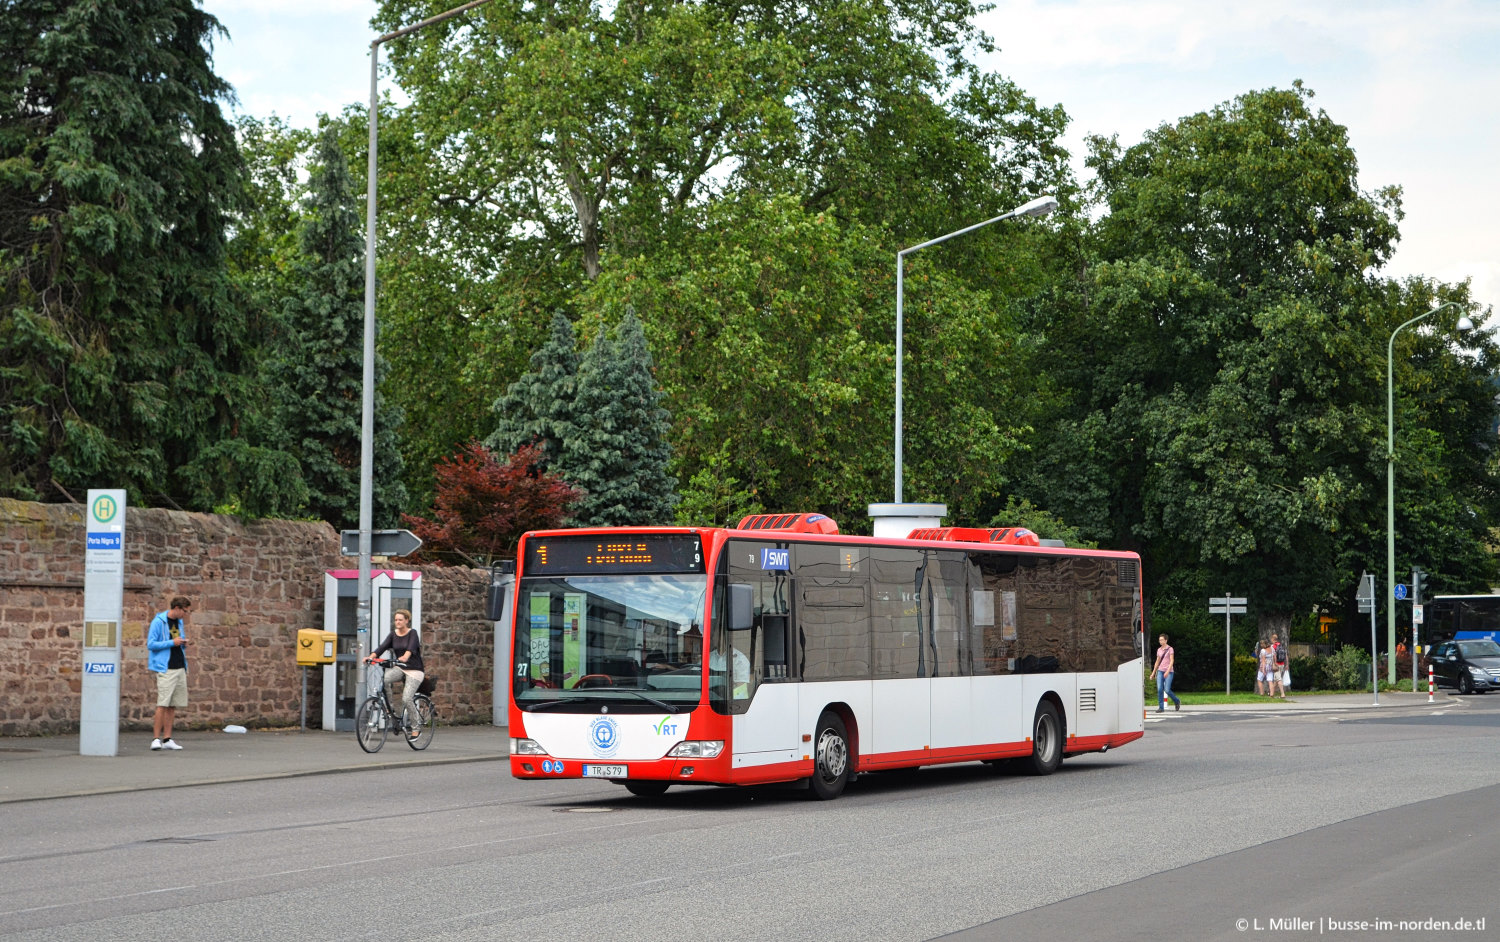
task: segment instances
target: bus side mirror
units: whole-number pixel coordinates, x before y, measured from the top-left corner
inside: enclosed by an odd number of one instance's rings
[[[515,571],[515,560],[504,560],[491,567],[490,582],[487,592],[485,607],[485,618],[490,621],[498,621],[502,619],[508,581],[504,577],[513,575]]]
[[[753,621],[754,591],[752,586],[741,584],[730,584],[728,588],[729,596],[729,610],[730,622],[729,627],[731,631],[740,631],[747,630],[753,627]]]

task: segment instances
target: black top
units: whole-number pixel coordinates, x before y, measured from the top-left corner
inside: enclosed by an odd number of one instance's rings
[[[169,650],[167,669],[186,669],[185,653],[182,646],[174,644]],[[181,620],[168,618],[167,622],[169,631],[169,637],[175,641],[183,637],[181,628],[182,624]]]
[[[400,656],[410,651],[411,655],[407,661],[397,664],[405,669],[421,672],[425,671],[421,655],[420,638],[417,631],[412,629],[402,638],[394,631],[390,632],[373,653],[377,657],[389,650],[393,658],[399,662]]]

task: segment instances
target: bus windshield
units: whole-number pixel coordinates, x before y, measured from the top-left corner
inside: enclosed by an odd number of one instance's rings
[[[703,622],[708,581],[704,574],[577,575],[522,579],[517,599],[514,699],[524,708],[547,702],[599,701],[603,700],[692,707],[701,697]]]

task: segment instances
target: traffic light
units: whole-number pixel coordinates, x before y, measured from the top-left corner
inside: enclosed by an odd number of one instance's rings
[[[1422,599],[1423,581],[1426,574],[1419,569],[1413,569],[1412,576],[1413,603],[1418,605],[1422,604]]]

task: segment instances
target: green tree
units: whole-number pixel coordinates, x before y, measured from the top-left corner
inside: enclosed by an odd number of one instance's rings
[[[307,511],[341,529],[358,526],[363,388],[364,254],[357,200],[336,129],[329,127],[318,138],[298,235],[298,255],[292,266],[293,293],[285,302],[281,325],[285,335],[267,365],[277,417],[273,436],[282,449],[297,458],[308,490]],[[372,513],[377,526],[395,525],[405,504],[401,452],[396,433],[402,417],[376,389]],[[385,371],[377,358],[377,386]]]
[[[722,523],[761,510],[823,512],[851,531],[867,526],[866,505],[891,495],[894,357],[893,258],[882,231],[829,213],[808,213],[793,197],[767,199],[749,193],[705,207],[690,235],[650,256],[618,261],[579,300],[587,310],[614,311],[629,306],[640,312],[659,359],[659,377],[674,418],[672,437],[676,473],[688,482],[679,522],[700,525]],[[939,266],[942,258],[917,263],[908,282],[906,495],[948,502],[956,520],[984,521],[1024,429],[1012,423],[1024,406],[1013,395],[1019,375],[1011,307],[989,291],[978,290]]]
[[[574,427],[579,365],[576,334],[572,322],[559,310],[553,316],[549,338],[531,357],[530,370],[511,384],[493,406],[497,419],[495,430],[485,441],[486,447],[499,454],[513,454],[523,447],[534,444],[540,448],[536,461],[542,469],[557,465],[564,452],[564,442]]]
[[[580,526],[662,525],[671,523],[678,498],[675,478],[670,472],[669,415],[660,405],[652,358],[639,320],[628,312],[611,335],[602,328],[579,364],[572,422],[556,467],[567,482],[584,492],[572,514]]]
[[[1431,293],[1383,282],[1376,274],[1394,248],[1400,191],[1361,192],[1346,129],[1310,105],[1312,93],[1299,86],[1256,92],[1153,131],[1129,150],[1097,138],[1092,143],[1100,197],[1108,208],[1093,237],[1094,264],[1037,309],[1048,343],[1041,365],[1064,405],[1038,431],[1049,446],[1028,458],[1021,491],[1105,543],[1142,548],[1157,592],[1188,594],[1207,580],[1252,596],[1269,625],[1285,628],[1292,613],[1346,591],[1362,561],[1377,559],[1375,512],[1382,507],[1384,344],[1391,330]],[[1454,503],[1478,515],[1464,540],[1496,520],[1492,483],[1472,475],[1482,447],[1474,433],[1494,412],[1478,407],[1458,421],[1440,421],[1443,460],[1466,452],[1467,483],[1457,485]],[[1441,340],[1426,344],[1451,399],[1475,404],[1495,361],[1493,345],[1475,338],[1471,360]],[[1437,336],[1451,337],[1451,316]]]
[[[1070,192],[1065,152],[1056,144],[1066,119],[1061,108],[1043,108],[1002,77],[980,74],[966,57],[990,44],[973,26],[974,5],[963,0],[825,0],[796,6],[773,0],[597,5],[573,1],[542,5],[490,4],[405,38],[390,47],[392,72],[412,101],[406,108],[381,105],[381,344],[407,382],[393,390],[407,410],[413,454],[440,456],[487,424],[493,390],[506,388],[545,338],[549,313],[564,308],[580,319],[619,312],[589,307],[593,283],[624,266],[638,273],[720,269],[713,226],[788,200],[810,219],[823,214],[869,238],[887,257],[862,272],[863,343],[890,347],[893,250],[1006,210],[1044,189]],[[915,315],[947,323],[949,296],[965,298],[963,339],[934,338],[955,349],[907,363],[925,379],[907,406],[927,430],[949,429],[957,408],[967,423],[989,421],[953,390],[947,368],[1014,350],[1012,301],[1030,294],[1060,264],[1041,227],[998,227],[918,260],[939,290],[910,298]],[[1011,381],[998,394],[1006,420],[932,444],[916,457],[970,456],[965,439],[978,439],[977,460],[993,467],[1010,447]],[[844,427],[841,448],[889,464],[889,431],[865,420]],[[726,445],[723,437],[677,453],[681,478],[723,488],[723,477],[704,474],[708,457]],[[395,29],[434,12],[417,0],[387,0],[377,18],[377,29]],[[637,304],[647,334],[658,348],[684,316]],[[718,506],[758,501],[750,476],[736,471]],[[782,451],[771,470],[799,477],[806,460]],[[680,419],[697,403],[677,402],[678,387],[663,377],[671,411]],[[857,506],[886,496],[880,491],[846,492],[841,500]],[[960,489],[975,476],[950,470],[943,489]],[[757,425],[730,426],[736,437],[758,435]],[[907,332],[916,347],[932,330]],[[354,108],[350,130],[365,118]]]
[[[245,318],[233,295],[225,265],[225,216],[241,192],[242,163],[219,105],[230,89],[211,69],[208,47],[219,23],[189,0],[128,0],[104,4],[74,0],[39,0],[7,6],[0,20],[0,96],[7,102],[0,114],[0,493],[48,500],[92,486],[125,485],[136,501],[165,498],[204,507],[223,496],[195,465],[216,442],[233,440],[240,401],[246,395]]]

